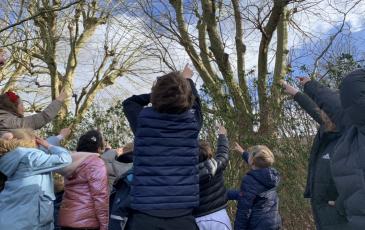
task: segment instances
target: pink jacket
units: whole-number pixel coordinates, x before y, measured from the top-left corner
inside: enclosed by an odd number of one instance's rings
[[[63,169],[60,173],[65,176],[65,190],[59,213],[59,225],[63,227],[82,228],[98,228],[101,230],[105,230],[108,228],[109,204],[109,196],[107,171],[103,160],[99,158],[99,155],[94,153],[72,153],[73,163],[69,166]]]

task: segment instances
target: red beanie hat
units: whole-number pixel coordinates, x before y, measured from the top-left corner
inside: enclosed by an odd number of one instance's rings
[[[15,93],[11,91],[6,92],[5,94],[9,99],[9,100],[15,104],[17,104],[19,99],[19,96]]]

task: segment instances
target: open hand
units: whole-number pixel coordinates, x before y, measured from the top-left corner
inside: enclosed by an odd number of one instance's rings
[[[312,79],[308,78],[310,77],[297,77],[299,80],[301,85],[303,86]]]
[[[186,79],[191,79],[193,75],[193,70],[190,68],[188,63],[187,63],[184,68],[182,72],[182,76]]]
[[[234,144],[234,146],[233,150],[241,154],[245,151],[242,147],[243,146],[239,145],[236,141]]]
[[[60,93],[58,97],[56,97],[56,101],[57,100],[61,102],[64,102],[66,98],[70,97],[69,96],[66,91],[64,87]]]
[[[295,96],[299,91],[299,90],[293,87],[285,81],[283,80],[280,81],[280,82],[284,89],[285,93],[290,94],[288,95]]]

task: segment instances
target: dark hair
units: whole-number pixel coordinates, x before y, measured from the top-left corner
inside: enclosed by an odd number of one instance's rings
[[[105,144],[102,135],[99,131],[95,130],[90,130],[81,136],[78,141],[76,151],[89,152],[97,153],[101,150],[104,150],[105,146]]]
[[[16,115],[17,116],[22,117],[22,115],[18,113],[18,107],[20,100],[19,100],[15,103],[11,101],[9,97],[5,94],[1,94],[3,95],[0,95],[0,109],[3,110],[10,112]]]
[[[212,149],[211,148],[209,143],[203,140],[200,140],[199,143],[199,162],[202,162],[209,159],[213,157]]]
[[[179,72],[172,72],[170,73],[158,78],[154,86],[152,87],[151,98],[152,107],[157,111],[161,113],[179,114],[184,112],[190,109],[193,104],[194,98],[191,87],[188,81],[184,78],[183,78]]]

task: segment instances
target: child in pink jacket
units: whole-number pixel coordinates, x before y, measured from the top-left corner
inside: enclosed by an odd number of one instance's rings
[[[95,229],[106,230],[108,226],[109,206],[109,196],[107,171],[104,162],[99,155],[104,149],[104,142],[100,132],[92,130],[80,137],[77,146],[77,152],[71,153],[73,161],[71,165],[63,169],[61,173],[65,177],[63,198],[60,209],[58,223],[61,229]]]

